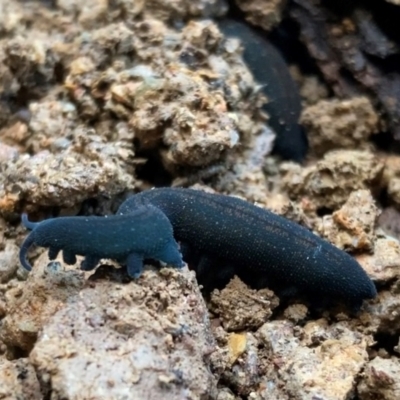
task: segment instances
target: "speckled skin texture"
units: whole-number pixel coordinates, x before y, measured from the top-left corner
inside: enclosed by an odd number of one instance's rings
[[[274,152],[285,158],[298,162],[304,161],[308,148],[307,137],[303,129],[299,124],[301,109],[301,101],[298,88],[291,76],[286,62],[276,48],[258,31],[243,23],[230,19],[225,19],[218,22],[218,26],[226,36],[241,39],[243,46],[243,58],[255,79],[262,86],[262,90],[268,99],[268,103],[263,107],[269,115],[269,125],[273,128],[277,135],[274,146]]]
[[[282,217],[240,199],[229,196],[208,193],[190,189],[162,188],[143,192],[128,198],[120,207],[118,214],[128,215],[138,207],[149,204],[160,208],[169,219],[173,227],[175,238],[183,244],[184,260],[195,263],[195,269],[202,274],[224,275],[230,277],[236,274],[245,281],[251,282],[277,290],[309,295],[315,298],[327,297],[344,302],[356,309],[361,306],[363,300],[375,297],[376,289],[373,283],[358,263],[350,256],[301,226]]]
[[[49,259],[55,259],[60,251],[63,251],[63,260],[68,264],[75,264],[77,255],[86,256],[81,265],[81,270],[93,270],[102,258],[108,258],[127,264],[129,276],[136,278],[142,273],[144,259],[152,259],[159,260],[176,267],[183,267],[182,258],[177,244],[173,237],[172,227],[168,219],[160,210],[148,204],[147,206],[137,208],[127,216],[89,217],[62,217],[43,221],[39,223],[33,223],[28,221],[25,214],[22,219],[25,226],[32,231],[21,246],[20,255],[20,260],[25,269],[30,270],[30,266],[26,259],[27,253],[31,244],[35,244],[49,249]]]

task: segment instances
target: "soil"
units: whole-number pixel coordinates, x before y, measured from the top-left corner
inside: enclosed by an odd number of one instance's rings
[[[94,399],[343,400],[398,399],[400,387],[400,155],[397,145],[400,95],[396,91],[400,73],[387,65],[399,56],[400,38],[383,28],[366,5],[344,10],[321,5],[319,1],[239,1],[234,5],[224,0],[74,1],[0,1],[0,399]],[[240,197],[301,224],[355,257],[378,287],[378,297],[365,303],[356,316],[343,306],[316,308],[295,298],[286,303],[267,288],[255,290],[234,277],[226,287],[205,294],[187,265],[181,270],[147,265],[142,277],[132,282],[122,267],[106,259],[94,272],[84,272],[57,259],[51,262],[43,248],[30,252],[31,272],[24,271],[18,260],[19,247],[27,233],[20,223],[21,212],[28,212],[32,220],[71,215],[111,215],[127,195],[157,186],[182,186]],[[242,58],[241,40],[225,37],[215,21],[234,9],[244,20],[269,32],[281,25],[302,47],[303,55],[290,57],[290,70],[302,96],[301,122],[309,139],[307,160],[300,164],[271,155],[276,135],[262,107],[268,100]],[[381,12],[398,14],[399,1],[381,1]],[[316,36],[314,26],[322,26],[330,34]]]

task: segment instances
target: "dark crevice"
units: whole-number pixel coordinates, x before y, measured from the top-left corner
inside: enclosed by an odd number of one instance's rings
[[[323,217],[327,215],[331,215],[333,211],[333,210],[326,207],[319,207],[316,212],[318,217]]]
[[[386,333],[379,333],[379,332],[374,335],[374,338],[376,342],[376,344],[371,347],[373,349],[378,351],[379,349],[383,349],[385,350],[391,355],[398,357],[398,355],[394,350],[394,346],[395,348],[398,344],[399,340],[399,334],[393,335]]]
[[[137,178],[151,183],[154,187],[163,187],[170,186],[173,178],[171,174],[166,170],[161,161],[158,151],[136,151],[136,156],[140,158],[142,157],[148,159],[145,163],[136,167],[136,172]]]
[[[380,193],[377,199],[379,203],[380,208],[384,209],[385,208],[391,206],[391,201],[387,191],[387,188],[384,188]]]
[[[400,143],[395,140],[394,139],[391,133],[387,131],[386,131],[378,133],[380,134],[378,134],[372,135],[370,140],[373,142],[378,149],[388,153],[400,154]],[[399,64],[400,66],[400,61]]]

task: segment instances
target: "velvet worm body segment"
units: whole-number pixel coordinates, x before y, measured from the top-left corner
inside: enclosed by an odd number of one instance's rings
[[[274,151],[286,159],[302,162],[306,155],[308,148],[308,141],[304,130],[299,124],[301,109],[301,101],[299,90],[290,73],[287,65],[281,54],[266,38],[266,34],[252,28],[248,24],[231,19],[226,18],[218,21],[218,26],[227,37],[233,37],[241,40],[243,48],[243,58],[255,79],[268,99],[263,108],[269,115],[268,124],[273,128],[277,135],[274,145]]]
[[[25,214],[22,217],[22,222],[31,232],[22,244],[20,251],[20,262],[25,269],[31,270],[31,266],[26,259],[30,246],[35,244],[49,249],[49,259],[55,259],[62,250],[64,262],[71,265],[76,263],[76,255],[86,256],[81,264],[81,270],[93,270],[102,258],[113,259],[121,263],[127,264],[128,272],[131,277],[138,278],[142,272],[144,259],[155,259],[179,268],[183,266],[182,257],[177,244],[173,236],[173,229],[168,219],[162,211],[150,205],[137,208],[127,216],[89,217],[63,217],[45,220],[37,223],[30,222]]]
[[[303,227],[285,218],[240,199],[229,196],[208,193],[191,189],[169,188],[161,188],[142,192],[127,199],[118,210],[118,214],[127,216],[139,207],[150,204],[162,210],[171,222],[176,240],[181,241],[185,260],[191,259],[199,273],[216,274],[222,273],[217,268],[226,268],[226,274],[230,276],[236,274],[244,280],[258,283],[276,290],[287,289],[319,298],[328,296],[359,309],[363,300],[376,297],[375,285],[354,258]]]

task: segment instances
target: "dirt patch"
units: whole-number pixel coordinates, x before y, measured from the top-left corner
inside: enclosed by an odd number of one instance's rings
[[[392,1],[342,7],[301,0],[252,2],[198,1],[34,1],[0,0],[0,383],[0,397],[15,399],[159,398],[178,399],[318,399],[331,400],[397,398],[399,385],[400,202],[399,109],[399,74],[392,64],[400,55],[400,38],[396,30],[400,8]],[[253,290],[235,277],[226,287],[203,296],[192,271],[147,266],[140,280],[132,281],[120,267],[105,260],[92,274],[64,264],[60,257],[51,262],[41,247],[30,253],[33,270],[29,274],[19,266],[18,249],[27,232],[19,223],[22,212],[28,212],[32,221],[63,215],[111,215],[127,194],[165,185],[184,186],[240,197],[289,218],[353,255],[378,287],[378,297],[365,303],[357,316],[345,308],[306,303],[295,298],[283,303],[268,288]],[[308,137],[309,152],[304,163],[283,162],[279,155],[270,156],[279,134],[275,124],[284,110],[283,121],[292,120],[298,109],[274,93],[298,97],[286,79],[272,81],[256,57],[248,65],[241,55],[251,44],[223,34],[217,22],[233,9],[240,19],[269,31],[279,25],[269,36],[288,60],[280,76],[292,76],[299,85],[303,106],[301,122]],[[260,52],[274,66],[274,56],[264,48]],[[263,85],[275,88],[267,99]],[[272,114],[276,103],[281,114]],[[388,18],[382,27],[382,15]]]

